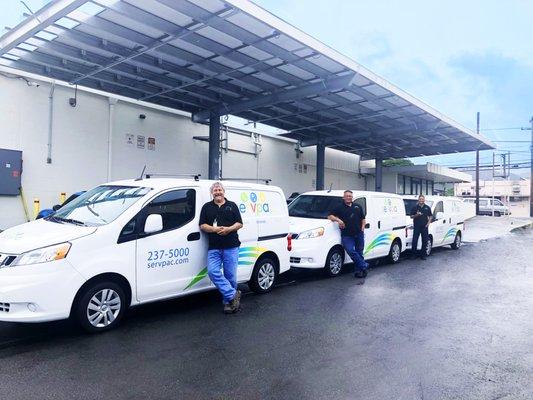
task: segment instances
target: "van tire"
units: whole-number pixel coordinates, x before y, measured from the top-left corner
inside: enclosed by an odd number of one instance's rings
[[[324,271],[327,276],[332,277],[336,277],[341,273],[344,262],[344,249],[340,247],[334,247],[328,253],[324,267]]]
[[[125,293],[123,289],[119,284],[109,281],[101,281],[85,288],[74,308],[74,316],[81,328],[90,333],[98,333],[112,329],[118,325],[127,307]],[[104,309],[99,311],[94,308],[99,307],[98,302],[103,303]],[[95,316],[100,313],[101,315],[94,318],[92,324],[89,318]],[[112,317],[113,321],[109,321]],[[101,301],[105,298],[107,300]]]
[[[459,232],[457,232],[455,238],[454,237],[454,242],[450,245],[452,249],[457,250],[461,247],[462,242],[460,241],[462,240],[461,233]]]
[[[391,264],[397,264],[400,260],[401,250],[401,243],[399,239],[396,239],[392,242],[388,257],[387,256],[388,260]]]
[[[250,280],[248,284],[251,290],[258,294],[262,294],[270,292],[276,283],[277,282],[279,267],[277,261],[268,256],[266,256],[259,259],[256,263]]]

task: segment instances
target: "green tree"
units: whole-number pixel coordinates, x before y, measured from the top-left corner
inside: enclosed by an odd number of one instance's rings
[[[388,160],[384,160],[382,164],[382,165],[386,167],[397,166],[410,166],[414,165],[414,163],[408,159],[390,159]]]

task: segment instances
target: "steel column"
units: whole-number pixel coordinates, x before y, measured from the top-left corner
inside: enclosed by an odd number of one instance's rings
[[[325,143],[323,139],[319,139],[317,143],[316,156],[316,190],[324,190],[325,174]]]
[[[383,159],[381,158],[376,158],[375,161],[375,191],[378,192],[382,192],[382,183],[383,165],[382,163]]]
[[[220,169],[220,115],[213,113],[211,113],[209,121],[209,148],[208,159],[208,175],[209,179],[217,180],[221,178]]]

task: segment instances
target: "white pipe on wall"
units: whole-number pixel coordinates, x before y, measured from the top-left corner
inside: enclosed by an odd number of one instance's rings
[[[52,81],[50,90],[48,98],[49,105],[48,126],[48,130],[47,153],[47,164],[52,164],[52,147],[53,125],[53,105],[55,86],[55,81]]]
[[[107,182],[111,181],[112,177],[112,146],[113,130],[115,106],[119,100],[115,98],[110,97],[108,98],[109,108],[108,131],[108,137],[107,141],[108,149],[108,156],[107,177]]]

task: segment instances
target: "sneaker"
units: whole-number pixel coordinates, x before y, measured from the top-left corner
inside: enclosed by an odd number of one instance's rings
[[[359,271],[355,274],[355,277],[358,278],[366,278],[368,273],[367,272],[366,268],[365,270]]]

